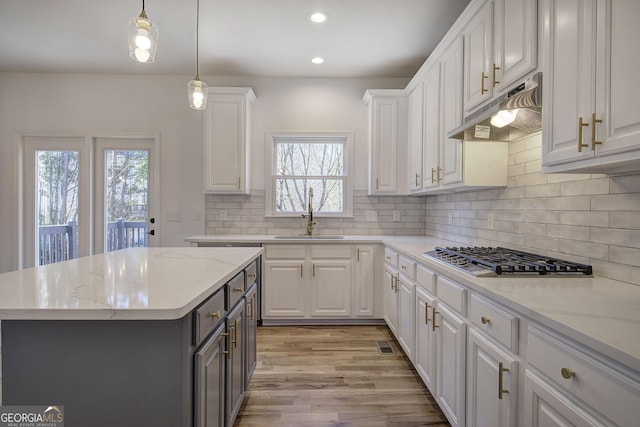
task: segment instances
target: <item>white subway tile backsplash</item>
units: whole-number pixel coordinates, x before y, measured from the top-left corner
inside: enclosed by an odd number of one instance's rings
[[[448,195],[446,204],[442,203],[442,196],[426,198],[426,234],[476,245],[500,245],[593,265],[595,274],[640,285],[640,173],[617,176],[608,176],[600,174],[541,174],[541,137],[537,135],[509,144],[508,188],[495,189]],[[457,228],[448,225],[449,214],[457,218],[473,218],[472,211],[477,218],[473,222],[457,222]],[[451,207],[450,202],[460,202],[464,200],[473,200],[470,206],[458,203]],[[494,221],[487,221],[490,212]]]
[[[426,218],[425,198],[406,196],[367,196],[365,191],[356,191],[354,195],[354,210],[352,218],[341,218],[315,217],[316,225],[315,232],[319,234],[365,234],[424,235]],[[250,195],[206,195],[205,230],[206,234],[295,234],[307,232],[304,218],[294,217],[282,218],[265,216],[265,190],[252,190]],[[377,221],[366,221],[369,209],[377,212]],[[393,211],[401,211],[401,221],[393,222]],[[442,205],[454,208],[457,202],[446,202],[446,196]],[[220,210],[226,210],[227,220],[220,221]]]

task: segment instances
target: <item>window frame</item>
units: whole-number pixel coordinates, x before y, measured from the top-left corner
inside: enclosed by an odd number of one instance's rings
[[[265,163],[265,217],[299,217],[301,212],[277,212],[275,205],[275,179],[283,177],[275,174],[275,168],[277,164],[276,153],[276,144],[280,142],[302,142],[319,143],[323,141],[330,143],[340,143],[344,145],[343,154],[343,174],[341,178],[343,182],[343,210],[339,212],[314,212],[314,216],[321,217],[347,218],[352,217],[353,207],[353,144],[354,138],[353,133],[341,132],[267,132]],[[318,176],[309,176],[310,179],[318,179]]]

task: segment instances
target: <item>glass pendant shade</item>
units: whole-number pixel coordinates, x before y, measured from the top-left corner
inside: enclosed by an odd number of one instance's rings
[[[157,26],[148,19],[143,8],[139,16],[135,17],[130,20],[128,37],[130,57],[137,62],[146,63],[154,63],[157,46],[159,32]]]
[[[196,74],[195,78],[188,83],[188,92],[189,104],[190,108],[198,110],[202,110],[206,109],[207,95],[208,91],[208,87],[206,83],[200,80],[199,75]]]

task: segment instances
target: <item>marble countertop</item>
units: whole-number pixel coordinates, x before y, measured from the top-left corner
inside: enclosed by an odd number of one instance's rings
[[[181,318],[221,287],[262,253],[263,248],[132,248],[72,260],[40,267],[0,274],[0,320],[16,319],[25,320],[96,320],[113,319],[148,320]]]
[[[640,286],[630,284],[601,277],[565,276],[509,276],[476,278],[423,255],[425,251],[433,250],[437,246],[455,246],[461,243],[425,236],[346,236],[340,240],[327,240],[332,243],[341,241],[345,243],[376,242],[381,243],[476,292],[496,301],[524,316],[571,338],[635,370],[640,372],[640,341],[638,333],[640,326]],[[271,243],[275,242],[289,243],[293,241],[274,239],[270,236],[234,235],[230,237],[223,235],[204,235],[190,237],[191,242],[254,242]],[[314,243],[326,240],[310,239]],[[293,240],[299,243],[300,239]]]

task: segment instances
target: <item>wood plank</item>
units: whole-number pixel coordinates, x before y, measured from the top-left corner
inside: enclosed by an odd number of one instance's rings
[[[386,326],[267,326],[258,328],[258,363],[243,404],[234,426],[239,427],[361,426],[374,427],[401,426],[450,426],[444,416]],[[379,353],[375,341],[389,341],[395,353],[390,355]]]

